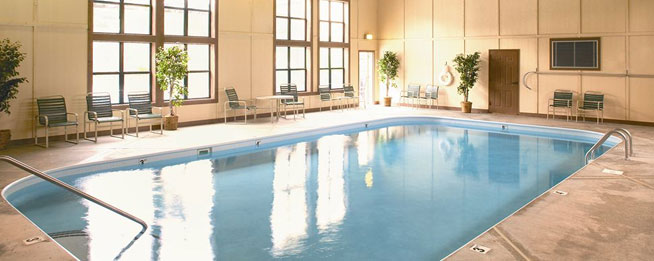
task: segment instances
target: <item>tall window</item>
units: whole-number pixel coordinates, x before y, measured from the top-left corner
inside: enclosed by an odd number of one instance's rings
[[[311,0],[275,0],[275,82],[275,92],[280,92],[280,85],[289,83],[296,84],[299,91],[303,92],[308,90],[308,85],[311,72]]]
[[[153,56],[158,47],[176,44],[187,50],[189,54],[189,72],[183,82],[190,89],[186,99],[196,99],[200,102],[212,102],[208,98],[216,99],[216,92],[211,90],[215,84],[215,68],[217,39],[215,31],[216,11],[215,0],[92,0],[92,32],[89,38],[89,55],[90,63],[89,91],[110,93],[114,104],[127,104],[127,94],[131,92],[150,92],[154,100],[160,103],[167,99],[162,92],[155,87]],[[155,8],[154,2],[163,4],[163,8]]]
[[[345,83],[349,80],[349,22],[349,2],[344,0],[320,0],[319,11],[319,63],[320,67],[319,80],[320,85],[327,85],[332,89],[341,89]]]

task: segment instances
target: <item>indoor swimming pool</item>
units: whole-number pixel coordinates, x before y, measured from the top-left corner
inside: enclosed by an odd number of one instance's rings
[[[150,227],[144,236],[132,242],[140,227],[135,223],[60,188],[32,177],[25,178],[6,188],[3,195],[12,205],[80,260],[103,260],[116,258],[128,260],[250,260],[286,259],[371,260],[431,260],[443,258],[510,215],[584,166],[584,155],[602,134],[585,131],[511,124],[425,117],[391,119],[336,127],[309,133],[291,134],[188,149],[167,153],[73,167],[47,172],[146,221]],[[598,156],[618,143],[615,137],[598,151]]]

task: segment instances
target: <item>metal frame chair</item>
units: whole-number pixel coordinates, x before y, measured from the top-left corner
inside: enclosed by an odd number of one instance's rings
[[[64,140],[69,143],[78,144],[79,142],[79,130],[78,113],[68,113],[66,107],[65,98],[60,95],[56,96],[50,96],[37,98],[38,115],[35,116],[35,120],[33,126],[33,133],[35,145],[47,148],[49,147],[49,128],[58,127],[64,127]],[[45,145],[43,145],[38,143],[38,125],[45,127]],[[68,134],[67,130],[68,126],[75,126],[76,141],[68,140]],[[69,121],[68,118],[69,114],[75,117],[75,121]]]
[[[318,89],[319,91],[320,100],[323,102],[330,102],[330,111],[333,111],[334,101],[339,101],[344,100],[339,97],[333,97],[329,87],[328,85],[320,85]],[[320,106],[320,111],[322,111],[322,106]],[[339,107],[341,106],[340,104]]]
[[[224,89],[228,100],[224,104],[224,120],[227,124],[227,107],[229,107],[233,112],[234,121],[236,121],[236,110],[240,109],[244,110],[244,119],[245,117],[244,123],[247,124],[247,118],[249,110],[254,110],[254,118],[256,121],[257,115],[256,111],[257,109],[256,105],[248,105],[248,101],[244,100],[239,100],[236,90],[232,87]]]
[[[572,118],[573,97],[574,95],[572,91],[566,90],[554,90],[554,96],[548,100],[547,118],[548,120],[551,112],[554,119],[556,116],[556,112],[557,108],[561,108],[569,110],[566,116],[566,121]]]
[[[436,103],[436,109],[438,109],[439,105],[439,86],[437,85],[433,85],[429,84],[431,85],[426,85],[424,96],[419,99],[421,99],[429,102],[429,108],[431,109],[435,99]]]
[[[114,109],[112,107],[110,94],[105,92],[98,92],[94,93],[92,92],[87,94],[86,98],[87,106],[87,111],[84,112],[84,139],[95,142],[97,143],[98,133],[98,124],[109,123],[110,129],[110,136],[113,137],[124,139],[125,135],[125,111]],[[121,124],[121,137],[113,136],[113,123],[119,121]],[[94,124],[95,135],[92,140],[87,135],[87,123],[89,126],[89,131],[92,123]],[[121,117],[115,117],[113,112],[119,112]]]
[[[594,111],[597,120],[597,124],[604,121],[604,94],[600,92],[586,91],[583,96],[583,100],[578,100],[576,117],[575,121],[577,121],[581,113],[582,117],[585,122],[586,114],[591,111]]]
[[[153,107],[152,104],[150,93],[146,92],[133,92],[128,94],[128,103],[129,107],[126,109],[128,113],[126,114],[128,115],[125,134],[132,136],[139,137],[139,124],[140,120],[154,120],[159,119],[160,123],[160,130],[159,134],[163,135],[163,108],[159,107]],[[136,119],[136,132],[134,136],[129,133],[130,124],[130,118]],[[149,124],[150,132],[155,133],[152,128],[152,124]],[[160,112],[158,114],[154,113],[153,110],[157,110]]]
[[[360,97],[356,95],[354,88],[351,84],[345,84],[343,87],[344,94],[343,99],[346,100],[352,100],[352,101],[356,100],[356,103],[349,103],[349,102],[346,104],[347,108],[350,108],[350,105],[355,106],[353,105],[358,105],[360,101],[359,98]]]
[[[305,106],[304,99],[299,99],[298,95],[297,86],[291,83],[285,84],[280,85],[280,95],[290,95],[294,97],[293,99],[282,100],[281,103],[283,105],[284,115],[285,119],[287,115],[287,106],[292,106],[290,107],[295,108],[294,113],[294,119],[296,119],[296,116],[299,112],[298,108],[301,107],[303,114],[303,118],[306,118],[305,110]]]
[[[417,105],[416,100],[417,102],[420,97],[420,93],[421,85],[411,84],[409,84],[406,91],[402,91],[400,98],[402,102],[402,100],[406,103],[404,104],[409,104],[405,101],[408,99],[412,101],[413,105]]]

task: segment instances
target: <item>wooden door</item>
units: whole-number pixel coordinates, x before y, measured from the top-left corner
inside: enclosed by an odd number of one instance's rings
[[[489,55],[489,112],[512,114],[519,114],[519,82],[520,78],[519,71],[519,50],[490,50]]]

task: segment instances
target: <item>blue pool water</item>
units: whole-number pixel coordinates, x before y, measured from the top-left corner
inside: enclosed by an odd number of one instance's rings
[[[60,179],[143,219],[151,226],[146,234],[125,249],[140,227],[134,223],[49,184],[41,182],[9,194],[7,200],[47,233],[72,232],[56,239],[80,259],[104,260],[116,257],[127,260],[265,260],[269,259],[392,260],[440,260],[582,167],[585,152],[593,145],[589,142],[566,140],[561,138],[486,131],[434,125],[417,124],[405,126],[393,126],[351,133],[331,135],[272,148],[265,148],[203,159],[183,159],[141,166],[67,176]]]

